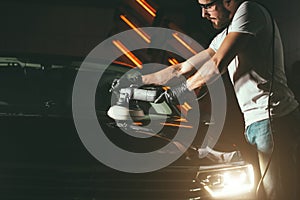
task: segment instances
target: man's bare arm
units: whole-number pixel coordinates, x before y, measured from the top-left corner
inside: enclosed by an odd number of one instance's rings
[[[242,52],[243,50],[249,43],[253,37],[252,35],[246,33],[242,33],[232,32],[227,35],[219,49],[210,60],[207,61],[193,76],[187,80],[187,87],[190,91],[200,87],[208,82],[212,82],[223,73],[226,71],[229,64],[237,54]],[[212,51],[214,50],[208,48]]]
[[[180,64],[173,65],[166,68],[157,72],[155,72],[150,74],[144,75],[142,76],[142,80],[143,84],[148,84],[163,85],[167,82],[173,78],[177,76],[179,76],[180,69],[181,67],[181,63],[178,63]]]
[[[144,84],[152,84],[163,85],[165,84],[173,78],[178,77],[187,73],[193,70],[194,68],[197,69],[201,66],[207,61],[214,55],[214,51],[211,49],[206,49],[193,56],[187,60],[181,63],[174,65],[168,67],[164,69],[154,73],[145,75],[142,78]]]

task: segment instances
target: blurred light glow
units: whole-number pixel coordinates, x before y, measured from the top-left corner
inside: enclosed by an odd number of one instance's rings
[[[114,40],[112,41],[115,46],[123,53],[124,53],[124,55],[134,63],[137,67],[141,69],[142,67],[142,62],[131,52],[118,40]]]
[[[156,15],[156,10],[149,4],[144,0],[136,0],[136,2],[142,6],[151,16],[155,17]]]
[[[162,125],[167,126],[179,127],[184,128],[193,128],[193,126],[179,124],[171,123],[161,123]]]
[[[168,61],[170,64],[174,65],[180,63],[174,58],[169,58]]]
[[[170,89],[170,87],[168,86],[163,86],[162,89],[166,91]]]
[[[191,52],[195,55],[198,53],[189,45],[180,37],[178,33],[173,33],[173,37],[185,47]]]
[[[137,29],[139,28],[124,15],[120,15],[120,18],[130,27],[140,36],[148,43],[152,42],[150,40],[150,36],[143,31],[142,29]]]
[[[179,118],[173,121],[180,122],[188,122],[186,118]]]
[[[133,125],[140,126],[144,125],[143,124],[142,122],[133,122]]]
[[[183,105],[182,105],[186,111],[188,111],[192,109],[192,107],[186,102],[185,101]]]
[[[254,187],[254,175],[253,166],[250,164],[243,168],[239,168],[232,170],[221,172],[219,172],[215,174],[207,176],[207,179],[202,182],[206,185],[204,187],[212,197],[217,198],[222,198],[232,196],[236,196],[241,194],[250,192]]]

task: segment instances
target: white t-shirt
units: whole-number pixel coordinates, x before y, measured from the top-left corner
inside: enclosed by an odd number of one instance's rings
[[[288,114],[298,106],[293,94],[288,87],[284,69],[283,49],[279,32],[276,23],[272,24],[272,19],[266,9],[254,2],[246,1],[240,5],[235,14],[230,25],[213,39],[209,47],[217,51],[228,33],[233,32],[238,32],[252,34],[256,39],[232,60],[228,67],[230,78],[233,84],[240,108],[243,113],[246,126],[269,117],[268,111],[269,84],[273,74],[273,80],[271,104],[271,112],[272,116],[277,117]],[[274,42],[274,57],[272,50]],[[272,65],[274,65],[274,74],[273,69]]]

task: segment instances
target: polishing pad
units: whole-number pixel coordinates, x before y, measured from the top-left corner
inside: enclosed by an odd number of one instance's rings
[[[110,118],[117,120],[130,120],[128,119],[136,120],[140,120],[144,118],[145,116],[143,110],[140,109],[136,110],[130,110],[126,107],[121,106],[117,105],[111,106],[107,113]]]

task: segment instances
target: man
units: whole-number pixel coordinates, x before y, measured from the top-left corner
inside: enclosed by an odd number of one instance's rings
[[[142,76],[143,84],[165,84],[171,79],[185,74],[196,68],[196,73],[176,88],[170,90],[175,96],[199,88],[218,77],[223,73],[228,70],[245,122],[245,135],[248,142],[256,146],[259,156],[259,162],[262,175],[267,172],[263,180],[263,184],[267,199],[300,199],[297,172],[299,168],[299,152],[300,120],[298,106],[293,94],[287,85],[284,69],[283,51],[278,28],[267,10],[257,3],[243,0],[198,0],[202,10],[202,17],[209,19],[216,29],[224,29],[213,40],[208,48],[182,63],[174,65],[155,73]]]

